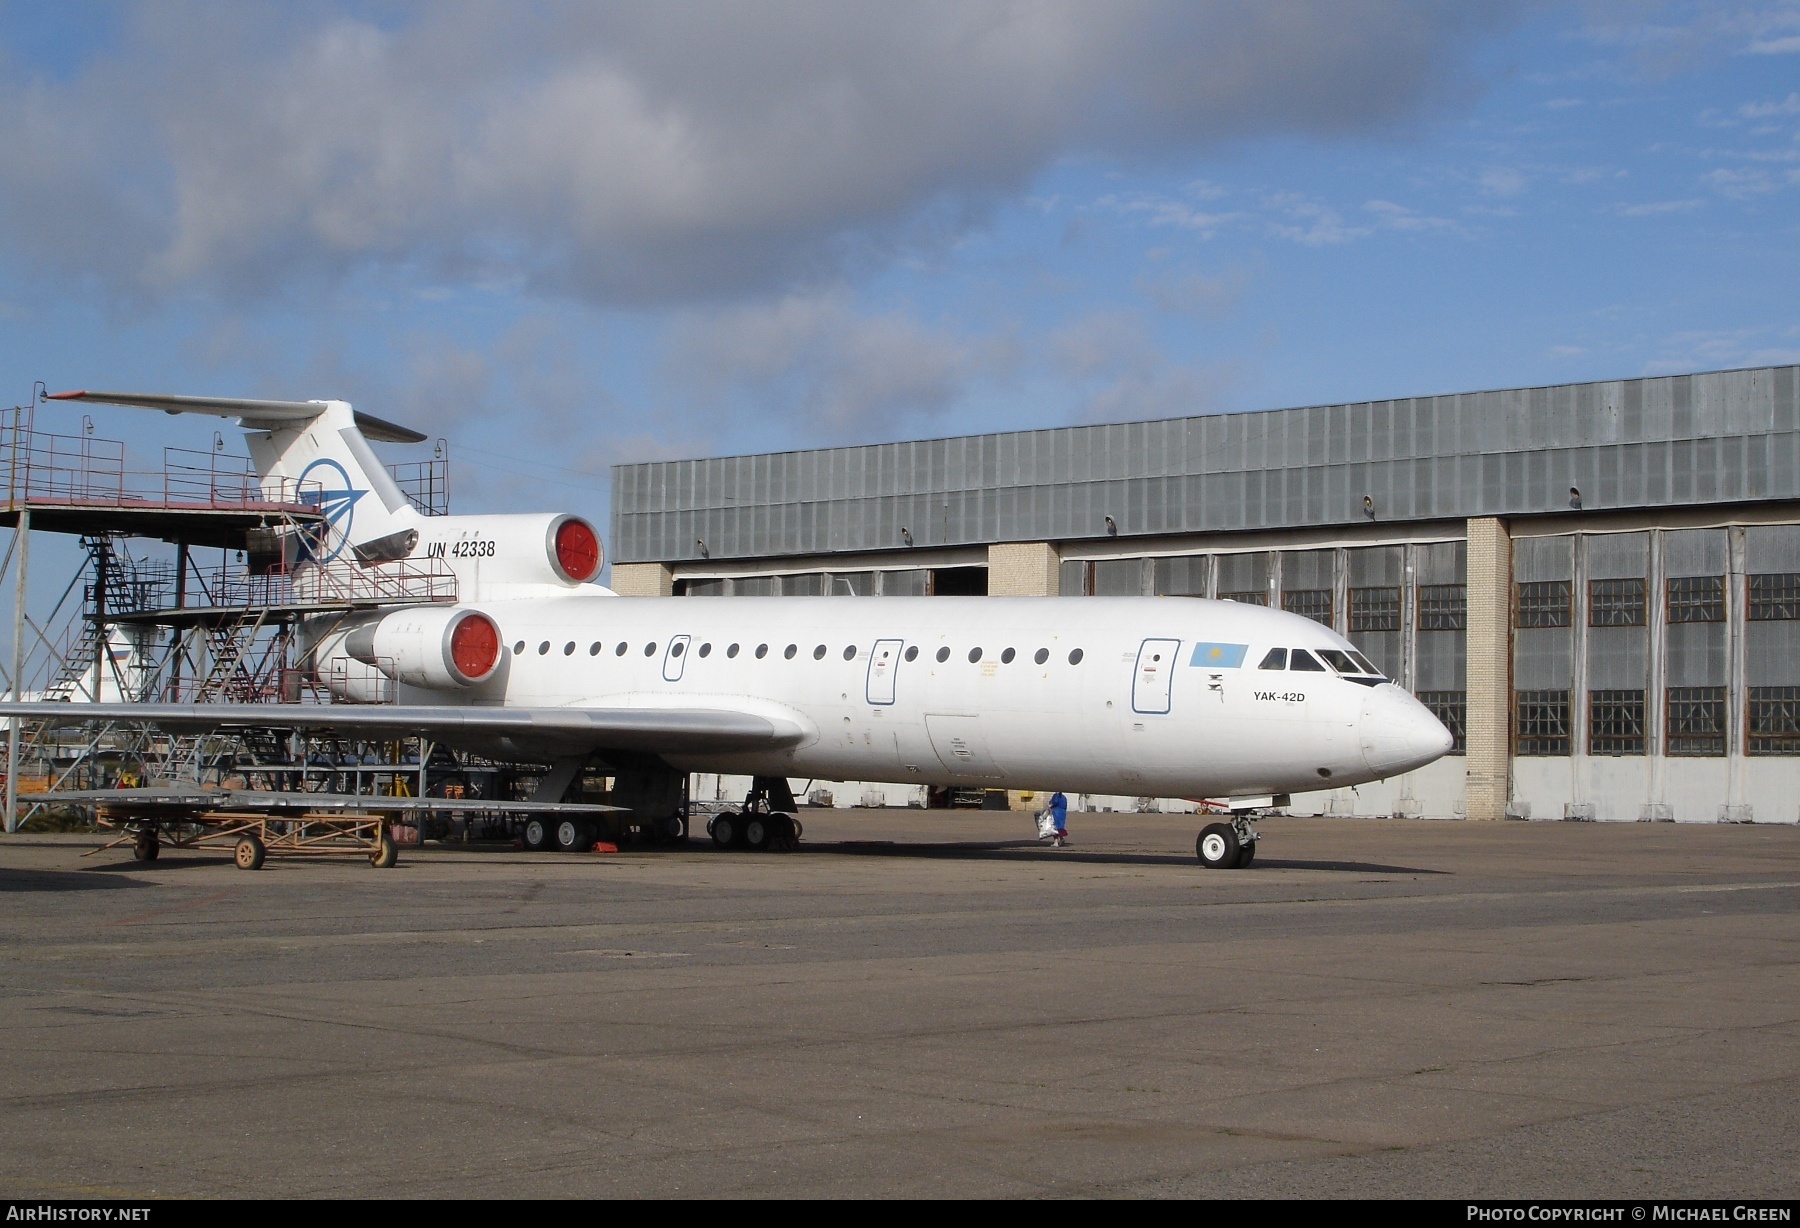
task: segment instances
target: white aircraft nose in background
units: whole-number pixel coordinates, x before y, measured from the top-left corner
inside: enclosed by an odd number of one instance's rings
[[[1385,684],[1371,689],[1364,701],[1359,722],[1363,757],[1370,771],[1380,778],[1401,773],[1429,764],[1449,752],[1455,744],[1452,735],[1418,700],[1394,684]]]

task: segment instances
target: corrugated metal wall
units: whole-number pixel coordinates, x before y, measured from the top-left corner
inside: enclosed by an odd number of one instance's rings
[[[902,549],[902,528],[919,547],[1027,540],[1066,541],[1106,536],[1109,515],[1119,536],[1304,527],[1392,521],[1567,511],[1575,489],[1585,510],[1800,498],[1800,367],[1784,367],[1521,389],[845,448],[615,466],[611,555],[620,562],[698,559],[700,539],[714,559]]]

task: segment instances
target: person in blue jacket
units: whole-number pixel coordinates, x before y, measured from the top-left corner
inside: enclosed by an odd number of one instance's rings
[[[1048,806],[1054,825],[1053,847],[1063,847],[1069,838],[1066,826],[1067,799],[1060,790],[1053,794]]]

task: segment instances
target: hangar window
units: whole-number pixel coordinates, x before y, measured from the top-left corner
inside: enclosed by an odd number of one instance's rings
[[[547,655],[550,648],[550,641],[542,641],[538,649],[538,655]]]
[[[756,649],[754,655],[759,660],[767,656],[768,646],[765,642],[765,644],[759,644]]]
[[[728,659],[733,659],[739,654],[740,646],[736,643],[731,643],[726,650],[726,655]]]
[[[615,649],[615,656],[624,656],[628,649],[628,644],[625,642],[620,642]]]
[[[939,648],[936,654],[936,660],[941,663],[947,661],[950,655],[950,649],[946,646]]]
[[[816,645],[813,655],[815,660],[822,660],[826,654],[827,650],[827,646],[823,644]]]
[[[1257,590],[1229,591],[1219,593],[1219,599],[1231,601],[1241,604],[1264,606],[1269,605],[1267,590]]]
[[[1666,692],[1666,753],[1671,756],[1723,756],[1726,752],[1726,687],[1669,687]]]
[[[857,649],[855,645],[847,645],[843,651],[843,659],[847,661],[853,661],[857,654]]]
[[[918,653],[918,649],[916,645],[907,647],[904,655],[904,659],[909,662],[916,660]]]
[[[712,646],[709,641],[701,645],[698,651],[698,656],[704,659],[710,656]]]
[[[1748,689],[1747,750],[1753,756],[1800,755],[1800,687],[1782,686],[1778,687],[1752,687]]]
[[[1418,629],[1424,631],[1465,629],[1467,618],[1466,584],[1445,584],[1441,585],[1421,585],[1418,589]]]
[[[602,648],[602,643],[597,641],[590,644],[589,651],[590,657],[597,656],[600,652]]]
[[[1800,573],[1765,573],[1748,575],[1748,592],[1747,615],[1749,621],[1800,620]]]
[[[1571,585],[1569,581],[1520,582],[1516,587],[1516,625],[1520,628],[1542,628],[1567,627],[1571,625]]]
[[[1638,689],[1598,690],[1589,692],[1589,753],[1593,755],[1624,756],[1642,756],[1645,752],[1644,720],[1645,710],[1645,691]]]
[[[1569,692],[1565,690],[1534,690],[1517,692],[1515,710],[1515,753],[1520,756],[1566,756],[1570,754],[1569,711]]]
[[[797,645],[793,644],[789,644],[784,650],[783,655],[785,659],[791,660],[797,655]]]
[[[1724,576],[1670,577],[1666,582],[1666,596],[1667,620],[1670,624],[1724,622]]]
[[[969,663],[974,663],[979,662],[983,654],[983,650],[979,647],[975,647],[970,650],[968,656]]]
[[[1287,648],[1271,648],[1257,667],[1262,670],[1285,670],[1287,666]]]
[[[1009,664],[1015,659],[1016,653],[1012,647],[1008,647],[1001,653],[1001,662],[1004,664]]]
[[[653,641],[646,643],[644,650],[644,656],[649,657],[654,656],[657,648],[657,643]]]
[[[1076,648],[1069,653],[1068,660],[1069,664],[1074,665],[1080,664],[1083,658],[1084,654],[1082,649]]]
[[[1597,579],[1589,582],[1589,627],[1642,626],[1646,624],[1646,587],[1643,578]]]
[[[1303,590],[1290,590],[1282,592],[1282,608],[1287,611],[1315,621],[1327,626],[1331,625],[1333,615],[1332,594],[1329,589],[1307,589]]]
[[[1047,648],[1041,648],[1036,651],[1033,659],[1036,664],[1041,665],[1046,663],[1049,656],[1049,652]]]
[[[576,645],[574,641],[570,641],[566,643],[563,651],[565,656],[571,656],[575,653]]]
[[[1290,668],[1297,671],[1314,672],[1326,672],[1324,666],[1308,652],[1302,649],[1296,648],[1291,651]]]
[[[1401,629],[1401,593],[1398,587],[1353,588],[1348,592],[1349,630],[1358,632],[1397,631]]]
[[[1462,691],[1419,691],[1416,697],[1424,707],[1446,727],[1453,737],[1452,755],[1464,754],[1466,749],[1466,693]]]
[[[525,641],[521,640],[516,642],[513,650],[515,655],[522,655],[526,647]]]

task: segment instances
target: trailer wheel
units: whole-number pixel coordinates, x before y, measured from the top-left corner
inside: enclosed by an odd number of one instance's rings
[[[391,868],[397,863],[399,855],[399,846],[384,832],[370,855],[371,865],[376,868]]]
[[[553,838],[551,826],[549,822],[541,818],[534,817],[527,820],[522,828],[522,844],[527,851],[544,851],[551,847]]]
[[[244,870],[256,870],[261,868],[265,861],[266,850],[261,840],[253,835],[244,835],[237,841],[234,851],[234,860],[237,867]]]
[[[156,829],[153,827],[140,830],[136,837],[133,848],[134,859],[142,861],[154,861],[158,859],[160,848],[160,840]]]
[[[556,825],[554,839],[558,851],[578,853],[586,852],[592,849],[597,839],[597,834],[592,824],[584,820],[576,819],[565,819]]]

